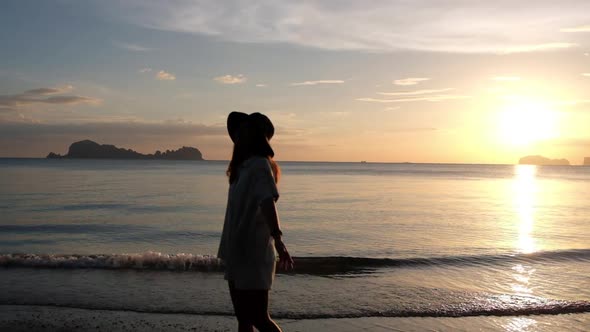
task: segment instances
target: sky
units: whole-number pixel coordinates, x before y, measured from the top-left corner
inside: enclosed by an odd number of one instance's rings
[[[521,156],[537,154],[552,158],[567,158],[573,164],[581,164],[584,157],[590,157],[590,1],[496,0],[285,1],[91,0],[7,0],[0,2],[0,157],[45,157],[49,152],[66,153],[70,143],[84,139],[129,148],[145,153],[188,146],[200,148],[205,159],[228,160],[233,146],[224,127],[227,115],[233,111],[264,113],[270,117],[277,129],[272,141],[277,160],[472,163],[516,163]]]

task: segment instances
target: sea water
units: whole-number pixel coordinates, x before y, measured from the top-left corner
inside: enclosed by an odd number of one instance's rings
[[[452,317],[486,315],[508,316],[573,314],[572,324],[581,324],[575,317],[590,310],[590,167],[566,166],[343,163],[281,162],[282,174],[278,207],[285,241],[295,260],[295,271],[277,276],[271,295],[272,315],[285,318],[396,317]],[[82,160],[0,159],[0,305],[17,304],[151,312],[227,315],[233,314],[220,262],[216,258],[227,195],[226,161],[201,161]]]

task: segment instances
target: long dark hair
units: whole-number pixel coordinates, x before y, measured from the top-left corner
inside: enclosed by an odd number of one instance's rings
[[[249,123],[245,123],[239,129],[236,140],[233,147],[232,158],[227,169],[226,174],[229,178],[229,183],[231,184],[235,182],[239,176],[238,171],[241,164],[246,160],[251,157],[257,156],[264,157],[268,159],[275,177],[275,181],[278,182],[280,175],[280,168],[277,163],[273,160],[274,152],[270,144],[263,131],[259,130],[253,125]]]

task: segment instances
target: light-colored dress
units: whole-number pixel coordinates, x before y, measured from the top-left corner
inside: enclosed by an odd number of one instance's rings
[[[270,229],[265,217],[261,212],[260,205],[263,200],[270,198],[277,200],[279,196],[274,175],[269,160],[263,157],[253,157],[243,162],[238,171],[238,178],[230,186],[224,224],[219,248],[218,257],[225,263],[225,279],[232,281],[237,289],[270,289],[274,278],[276,259],[274,240],[270,234]]]

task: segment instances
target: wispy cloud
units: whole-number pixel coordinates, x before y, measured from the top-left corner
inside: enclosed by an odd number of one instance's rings
[[[421,101],[436,102],[450,100],[470,98],[470,96],[460,95],[450,95],[440,94],[442,95],[423,96],[419,97],[405,98],[385,99],[375,98],[358,98],[355,100],[359,101],[379,103],[391,103],[414,102]]]
[[[380,51],[392,51],[404,49],[446,52],[489,53],[528,52],[564,49],[585,41],[572,33],[564,36],[563,32],[577,32],[586,31],[587,14],[590,10],[590,0],[566,0],[559,2],[548,0],[529,0],[463,1],[460,6],[451,1],[372,1],[368,4],[361,1],[342,1],[334,2],[312,1],[168,1],[145,0],[141,1],[107,2],[111,12],[139,25],[156,29],[206,35],[237,42],[259,42],[288,43],[317,48]]]
[[[154,50],[151,48],[145,47],[137,44],[131,43],[121,42],[115,41],[114,44],[119,47],[123,49],[124,49],[137,52],[144,52]]]
[[[75,88],[71,85],[63,85],[63,86],[48,88],[39,88],[25,91],[24,94],[27,95],[46,95],[61,94],[70,92]]]
[[[157,80],[175,80],[176,78],[177,77],[173,74],[165,71],[163,70],[161,70],[157,72],[155,76]]]
[[[443,89],[428,89],[411,91],[389,92],[378,92],[378,94],[388,96],[407,96],[418,95],[431,94],[444,92],[454,90],[453,88],[445,88]]]
[[[584,26],[580,26],[568,28],[564,28],[559,31],[566,32],[590,32],[590,25],[582,25]]]
[[[138,71],[140,73],[147,73],[152,72],[152,68],[146,68],[148,67],[144,68],[143,68]]]
[[[424,89],[405,91],[383,92],[376,92],[380,95],[390,97],[398,97],[396,98],[376,98],[370,97],[358,98],[355,100],[360,101],[378,103],[391,103],[414,102],[422,101],[435,102],[447,100],[461,99],[470,98],[470,96],[454,94],[448,94],[444,93],[454,90],[454,88],[443,88],[439,89]],[[400,85],[414,85],[422,81],[429,80],[429,78],[407,78],[405,79],[397,80],[393,83]],[[399,106],[389,107],[386,109],[393,110],[399,108]]]
[[[421,78],[409,77],[411,78],[398,79],[393,81],[393,84],[397,85],[406,86],[416,85],[420,83],[421,82],[430,80],[430,78]]]
[[[555,42],[553,43],[527,44],[518,45],[506,47],[498,52],[501,53],[507,54],[514,53],[523,53],[539,51],[550,51],[555,50],[566,49],[576,47],[580,45],[576,43],[560,42]]]
[[[516,76],[497,76],[490,78],[495,81],[520,81],[521,79],[520,77]]]
[[[344,80],[315,80],[317,81],[312,81],[296,82],[289,84],[292,86],[311,86],[323,84],[341,84],[345,82]]]
[[[219,76],[214,78],[215,81],[222,84],[239,84],[243,83],[247,81],[247,79],[244,75],[240,74],[236,75],[232,75],[228,74],[228,75]]]
[[[207,125],[184,121],[185,120],[179,119],[164,121],[121,121],[99,122],[73,123],[59,123],[55,124],[47,123],[4,123],[0,124],[6,130],[2,133],[7,136],[6,131],[11,131],[16,135],[20,134],[25,136],[36,131],[39,135],[59,133],[66,134],[84,134],[89,136],[100,135],[107,135],[112,132],[115,136],[135,135],[146,136],[188,135],[195,136],[223,136],[227,135],[225,126]]]
[[[426,132],[437,131],[437,128],[431,127],[408,127],[406,128],[395,128],[391,130],[388,131],[391,132],[402,133],[413,132]]]
[[[268,85],[266,84],[256,84],[256,87],[268,87]]]
[[[29,90],[19,94],[7,95],[0,95],[0,110],[12,110],[17,109],[20,107],[35,104],[54,104],[58,105],[89,104],[98,104],[102,101],[100,99],[82,96],[72,95],[61,95],[70,92],[74,87],[70,85],[65,86],[46,88],[40,88]]]
[[[586,77],[590,77],[590,73],[582,73],[581,75]]]

